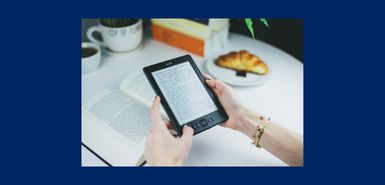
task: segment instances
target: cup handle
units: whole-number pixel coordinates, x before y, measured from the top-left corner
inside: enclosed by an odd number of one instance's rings
[[[102,41],[95,39],[92,35],[93,32],[96,31],[100,33],[101,33],[101,30],[99,26],[94,26],[90,27],[87,31],[87,38],[91,41],[103,47],[106,47],[105,43]]]

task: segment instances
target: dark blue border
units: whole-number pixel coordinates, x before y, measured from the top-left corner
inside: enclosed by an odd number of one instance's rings
[[[295,183],[308,184],[332,182],[333,178],[345,177],[344,182],[351,181],[360,182],[360,176],[346,176],[346,171],[350,174],[358,159],[351,156],[369,147],[370,140],[365,143],[357,142],[365,137],[356,138],[351,135],[359,132],[351,128],[364,127],[375,131],[373,121],[369,127],[364,121],[358,123],[357,117],[381,114],[377,111],[370,112],[370,101],[382,104],[384,100],[375,98],[384,91],[376,88],[384,83],[375,80],[382,79],[381,54],[383,49],[382,44],[384,40],[382,22],[377,21],[375,17],[382,16],[379,6],[368,2],[362,3],[329,1],[315,2],[305,1],[296,3],[292,1],[254,2],[221,2],[197,1],[192,2],[172,1],[144,2],[138,6],[131,1],[118,2],[118,6],[110,1],[80,3],[58,2],[52,3],[31,2],[20,4],[4,4],[3,9],[19,7],[8,15],[10,21],[2,21],[2,35],[6,44],[2,51],[3,102],[5,107],[2,140],[4,144],[2,152],[3,164],[6,168],[4,176],[14,183],[30,183],[35,181],[41,184],[56,184],[83,183],[91,184],[146,183],[183,183],[248,184]],[[80,116],[81,94],[80,58],[81,18],[99,18],[101,17],[136,17],[140,18],[163,17],[187,17],[191,18],[228,17],[300,18],[304,19],[304,109],[305,156],[304,167],[283,168],[279,167],[260,167],[202,168],[198,167],[172,168],[81,168]],[[375,89],[371,96],[366,96],[368,89]],[[358,75],[363,69],[368,79]],[[362,96],[367,97],[366,101],[362,101]],[[366,109],[359,105],[365,105]]]

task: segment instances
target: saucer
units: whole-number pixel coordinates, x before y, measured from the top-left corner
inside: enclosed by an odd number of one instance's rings
[[[131,56],[137,53],[142,49],[143,45],[141,42],[140,45],[134,49],[126,52],[119,52],[113,51],[108,48],[104,48],[104,49],[106,52],[107,53],[112,56],[122,57],[126,57]]]

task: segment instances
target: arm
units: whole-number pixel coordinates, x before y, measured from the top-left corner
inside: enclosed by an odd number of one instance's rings
[[[207,84],[211,87],[219,99],[229,117],[228,121],[221,123],[221,126],[227,127],[239,131],[243,133],[255,142],[253,135],[257,128],[257,124],[261,128],[265,125],[266,119],[265,117],[262,121],[259,117],[263,116],[257,112],[244,107],[243,105],[231,87],[218,80],[210,80],[212,79],[209,75],[203,74],[206,79]],[[271,121],[259,141],[259,145],[289,165],[294,166],[303,166],[303,137],[299,134],[289,130],[274,122],[275,121]],[[260,133],[257,131],[256,136]]]
[[[294,166],[303,166],[303,137],[299,134],[285,128],[271,120],[269,124],[259,141],[259,145],[289,165]],[[252,110],[248,109],[244,107],[243,115],[241,114],[235,129],[243,133],[247,136],[254,141],[253,135],[258,125],[262,128],[264,126],[266,118],[262,121],[259,120],[260,114]],[[259,133],[257,130],[256,137]]]

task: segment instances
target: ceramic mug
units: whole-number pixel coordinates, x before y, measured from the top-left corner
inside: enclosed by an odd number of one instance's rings
[[[95,54],[91,55],[92,56],[83,57],[83,50],[82,53],[82,73],[83,75],[92,73],[98,69],[101,59],[101,55],[100,46],[94,43],[88,42],[82,42],[82,51],[84,47],[85,48],[93,48],[97,50]]]
[[[134,49],[141,44],[143,34],[142,21],[141,19],[137,19],[136,18],[137,22],[131,25],[123,27],[108,27],[102,24],[100,19],[98,22],[99,25],[90,27],[87,31],[87,38],[91,41],[114,52],[126,52]],[[92,34],[95,31],[100,32],[103,39],[103,41],[98,40],[93,37]]]

